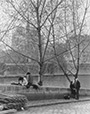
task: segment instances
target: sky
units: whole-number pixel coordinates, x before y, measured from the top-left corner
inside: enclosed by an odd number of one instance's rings
[[[5,30],[7,25],[9,24],[10,20],[9,16],[7,14],[4,9],[6,7],[3,2],[5,0],[0,0],[0,32],[3,31],[1,30]],[[85,34],[86,33],[90,34],[90,9],[89,7],[86,19],[87,26],[85,30]],[[85,6],[86,1],[88,1],[88,6],[90,6],[90,0],[85,0],[81,0],[84,1],[83,6]],[[11,45],[10,39],[9,41],[5,36],[6,43],[7,41],[9,45],[10,44]],[[82,16],[84,9],[83,11],[83,7],[80,12],[81,12],[81,16]],[[3,48],[3,45],[0,45],[1,48]],[[16,0],[14,1],[19,1],[20,3],[20,0]],[[1,33],[0,34],[0,38],[2,36]],[[7,7],[7,9],[8,9],[8,8]],[[10,36],[11,38],[11,35]]]

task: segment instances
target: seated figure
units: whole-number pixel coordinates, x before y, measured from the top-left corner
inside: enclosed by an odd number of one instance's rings
[[[19,77],[18,80],[18,82],[11,82],[11,85],[23,85],[23,77]]]
[[[22,85],[25,86],[29,83],[28,82],[26,76],[23,77],[23,81]]]
[[[27,83],[26,88],[30,88],[28,87],[32,86],[33,82],[31,75],[30,71],[29,73],[28,71],[26,75],[27,79],[26,77],[27,81]]]
[[[19,77],[18,80],[18,85],[23,85],[23,77]]]
[[[18,83],[13,82],[13,83],[10,84],[14,85],[18,85],[25,86],[28,90],[28,88],[33,87],[33,89],[37,90],[40,89],[39,85],[33,83],[33,79],[30,72],[27,72],[26,76],[22,77],[19,77],[18,79]]]
[[[29,88],[31,86],[36,90],[40,89],[39,88],[39,86],[38,85],[33,83],[33,79],[30,72],[27,72],[26,77],[27,75],[27,83],[26,88]]]

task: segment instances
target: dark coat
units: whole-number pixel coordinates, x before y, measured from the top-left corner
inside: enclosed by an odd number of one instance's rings
[[[79,90],[80,88],[80,83],[77,79],[76,84],[76,89]]]

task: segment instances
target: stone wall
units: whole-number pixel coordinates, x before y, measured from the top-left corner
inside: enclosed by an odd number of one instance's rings
[[[15,96],[20,95],[21,97],[20,99],[19,97],[19,102],[21,98],[21,102],[22,101],[22,97],[27,99],[30,101],[33,100],[38,100],[53,99],[60,99],[64,98],[64,96],[68,94],[69,96],[70,94],[71,93],[69,88],[65,88],[53,87],[40,87],[39,90],[36,90],[32,88],[26,89],[25,87],[17,85],[4,84],[0,84],[0,92],[1,92],[0,96],[4,95],[6,96],[10,96],[10,99],[13,95]],[[90,89],[80,89],[80,96],[90,96]],[[1,98],[3,98],[2,96]]]
[[[43,80],[44,87],[45,86],[54,86],[62,88],[68,88],[69,87],[69,83],[66,77],[62,74],[59,75],[59,74],[55,75],[44,75]],[[84,89],[90,89],[90,75],[88,74],[81,74],[80,76],[79,74],[79,79],[81,83],[81,88]],[[24,76],[22,75],[16,75],[10,76],[11,75],[7,76],[0,76],[0,83],[3,84],[7,84],[13,82],[17,82],[18,81],[18,77],[20,76]],[[38,81],[38,76],[36,75],[33,76],[34,83],[37,83]],[[74,77],[70,76],[70,79],[73,80],[73,78]]]

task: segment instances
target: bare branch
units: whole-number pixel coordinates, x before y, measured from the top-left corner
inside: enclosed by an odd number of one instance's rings
[[[71,49],[70,39],[68,37],[67,30],[67,23],[66,25],[67,20],[66,15],[67,11],[66,6],[66,0],[65,3],[65,16],[64,14],[65,20],[65,27],[64,25],[65,29],[65,33],[67,40],[68,38],[69,47],[70,54],[72,58],[75,69],[76,69],[76,64],[75,63],[74,56]],[[75,23],[75,17],[73,13],[73,21],[74,19],[73,24],[76,24]],[[77,26],[74,25],[75,37],[76,35],[76,28],[75,27]],[[74,11],[74,6],[73,9]]]
[[[4,54],[5,52],[8,56],[9,54],[10,59],[14,62],[16,66],[20,68],[20,69],[26,73],[26,72],[22,67],[18,66],[16,62],[7,51],[4,51]]]
[[[57,56],[59,56],[69,51],[67,50],[66,50],[61,53],[57,54]],[[45,62],[49,61],[55,58],[54,56],[50,58],[49,58],[44,61]],[[77,45],[74,46],[70,49],[72,50],[77,47],[78,43]],[[85,40],[86,39],[82,40],[79,44],[82,44]]]
[[[44,2],[42,6],[40,17],[40,21],[41,20],[43,12],[44,7],[46,2],[46,0],[44,0]]]
[[[19,12],[13,4],[13,3],[9,1],[9,2],[17,13],[26,21],[28,21],[28,19],[23,15]],[[33,26],[33,27],[37,29],[37,27],[32,23],[30,23],[30,20],[28,23]]]
[[[31,3],[34,7],[36,10],[36,7],[32,0],[30,0]]]
[[[13,18],[7,27],[7,29],[3,35],[0,39],[0,41],[3,40],[4,37],[10,29],[9,26],[10,28],[11,24],[16,20]],[[16,13],[15,15],[17,15]]]
[[[41,26],[42,27],[45,23],[51,14],[57,9],[60,4],[61,6],[61,3],[65,0],[61,0],[51,12],[49,13],[44,21]]]
[[[53,23],[56,15],[56,10],[52,19],[52,23],[50,20],[51,19],[48,19],[51,24],[49,28],[47,39],[47,40],[44,52],[43,56],[43,60],[44,59],[47,48],[48,47],[49,39],[50,34]]]
[[[79,72],[79,68],[80,58],[80,43],[79,45],[81,35],[83,24],[85,20],[86,15],[88,8],[86,6],[84,14],[81,25],[78,37],[78,53],[77,64],[77,68],[76,77],[78,73]]]
[[[80,53],[80,57],[82,54],[89,45],[90,45],[90,40],[88,43],[83,49]]]
[[[13,48],[3,41],[0,41],[12,50],[17,53],[21,55],[34,61],[38,63],[39,65],[39,61],[26,55],[21,53],[17,51]]]

